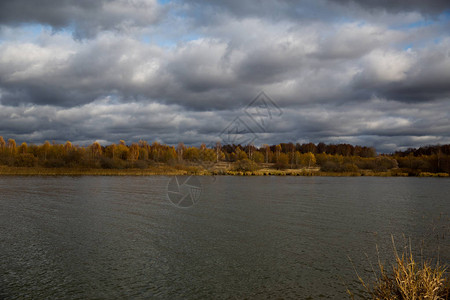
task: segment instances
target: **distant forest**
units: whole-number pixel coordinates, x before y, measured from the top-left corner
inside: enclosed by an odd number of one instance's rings
[[[218,143],[208,148],[204,143],[199,147],[187,147],[181,142],[175,147],[154,142],[150,144],[143,140],[128,145],[122,140],[117,144],[102,146],[96,142],[88,146],[77,146],[68,141],[64,144],[51,143],[47,141],[40,145],[23,143],[19,145],[12,139],[5,140],[0,135],[0,165],[12,167],[74,168],[125,169],[129,168],[144,169],[157,165],[184,166],[197,166],[204,167],[217,164],[227,163],[237,170],[250,171],[263,167],[278,169],[317,169],[324,172],[357,172],[361,170],[371,170],[375,172],[399,172],[411,175],[417,175],[422,172],[439,173],[450,173],[450,145],[427,146],[389,154],[377,155],[375,148],[346,144],[307,143],[303,144],[283,143],[275,145],[264,145],[257,147],[250,145],[222,145]]]

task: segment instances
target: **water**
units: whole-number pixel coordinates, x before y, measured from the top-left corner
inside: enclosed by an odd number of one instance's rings
[[[167,198],[168,177],[0,177],[0,299],[144,299],[153,298],[176,299],[238,299],[247,298],[346,299],[346,286],[358,295],[361,291],[353,266],[367,279],[370,275],[370,264],[365,255],[375,264],[377,244],[382,261],[392,258],[391,233],[395,237],[397,246],[405,245],[402,235],[411,236],[411,244],[429,257],[439,257],[442,262],[450,262],[449,224],[450,206],[450,180],[437,178],[390,178],[262,177],[199,177],[203,188],[198,204],[189,208],[176,208]]]

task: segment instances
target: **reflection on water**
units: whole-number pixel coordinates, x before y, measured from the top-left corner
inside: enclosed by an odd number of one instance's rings
[[[63,298],[68,299],[171,298],[300,298],[345,298],[346,286],[357,292],[360,288],[347,257],[351,257],[357,270],[368,277],[370,266],[364,253],[375,263],[376,257],[375,245],[379,245],[381,260],[393,256],[390,235],[394,234],[399,246],[403,245],[402,234],[412,236],[411,244],[423,248],[426,256],[435,256],[438,248],[441,261],[450,262],[449,198],[450,188],[448,180],[436,178],[363,178],[285,177],[221,177],[214,181],[207,177],[200,178],[203,189],[199,202],[193,207],[182,209],[173,206],[167,196],[168,177],[0,177],[0,298],[15,299]]]

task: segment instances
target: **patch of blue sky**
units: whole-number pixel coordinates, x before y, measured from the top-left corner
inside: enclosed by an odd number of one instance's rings
[[[413,43],[409,43],[405,45],[403,45],[402,49],[406,51],[413,48],[414,44]]]
[[[390,29],[403,30],[411,30],[436,25],[445,23],[450,21],[450,10],[449,10],[442,13],[437,17],[433,18],[432,17],[428,18],[424,18],[418,21],[410,23],[395,26],[390,28]]]
[[[0,42],[9,41],[32,41],[41,35],[41,33],[50,27],[39,24],[25,24],[17,28],[9,28],[5,26],[1,29]]]
[[[151,36],[147,35],[141,37],[140,41],[147,44],[152,44],[157,45],[161,47],[168,48],[172,48],[176,47],[179,43],[183,43],[200,39],[202,36],[198,34],[190,33],[192,34],[187,34],[180,36],[169,37],[166,35],[155,35]]]
[[[388,27],[390,28],[388,29],[398,30],[402,30],[406,31],[408,30],[421,28],[433,25],[434,24],[438,21],[437,20],[427,19],[422,19],[422,20],[410,23],[402,24]]]
[[[40,24],[34,23],[29,24],[24,24],[16,28],[3,26],[0,30],[0,43],[8,41],[33,42],[39,39],[42,34],[46,33],[56,34],[54,33],[62,34],[73,35],[73,28],[67,27],[59,29],[55,29],[49,25]]]

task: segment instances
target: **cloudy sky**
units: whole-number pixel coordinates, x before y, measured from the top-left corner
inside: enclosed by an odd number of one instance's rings
[[[240,137],[252,137],[253,143],[305,142],[348,143],[373,146],[381,153],[429,144],[450,143],[450,2],[446,0],[357,1],[347,0],[211,0],[175,1],[139,0],[1,0],[0,5],[0,133],[3,137],[40,144],[46,140],[60,142],[68,140],[83,145],[97,141],[103,144],[117,143],[120,138],[129,143],[142,139],[176,145],[180,141],[190,145],[228,140],[223,133],[239,127]],[[269,97],[252,102],[262,90]]]

